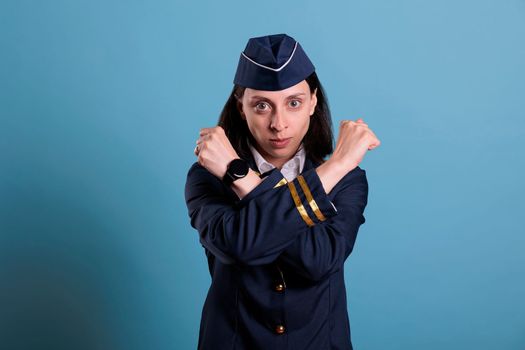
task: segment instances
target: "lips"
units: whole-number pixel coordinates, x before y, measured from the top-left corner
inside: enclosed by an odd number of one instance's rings
[[[270,141],[271,145],[275,148],[282,148],[286,147],[289,143],[291,139],[292,138],[278,138],[274,139],[270,139]]]

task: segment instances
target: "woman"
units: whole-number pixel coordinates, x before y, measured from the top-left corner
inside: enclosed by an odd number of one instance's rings
[[[344,262],[352,250],[359,227],[365,220],[363,213],[367,203],[368,187],[365,171],[358,166],[366,151],[379,146],[379,141],[363,120],[341,122],[338,140],[333,151],[330,111],[314,67],[299,44],[285,33],[250,39],[239,60],[233,90],[221,114],[218,126],[201,129],[195,150],[198,160],[189,170],[186,184],[185,195],[192,226],[199,231],[200,242],[205,250],[212,281],[203,309],[199,335],[198,349],[352,349],[344,279]]]

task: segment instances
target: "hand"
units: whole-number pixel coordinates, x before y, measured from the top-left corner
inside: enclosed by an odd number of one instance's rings
[[[358,121],[346,120],[341,121],[339,134],[335,149],[330,159],[341,165],[347,172],[350,171],[358,165],[362,160],[367,150],[372,150],[380,145],[380,141],[364,121],[360,118],[356,120]]]
[[[226,135],[223,128],[219,126],[211,128],[204,128],[200,130],[199,137],[194,153],[197,155],[199,164],[206,168],[210,172],[222,180],[226,172],[228,164],[234,159],[239,158]]]

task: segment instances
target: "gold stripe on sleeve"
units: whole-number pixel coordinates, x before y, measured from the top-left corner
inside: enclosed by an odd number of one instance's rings
[[[307,224],[309,226],[314,226],[314,223],[308,215],[307,211],[306,210],[302,204],[296,188],[293,182],[288,182],[288,186],[293,199],[295,203],[297,209],[302,218]]]
[[[309,204],[317,218],[321,221],[327,220],[323,214],[319,208],[313,197],[309,188],[303,176],[300,174],[297,178],[300,185],[302,189]]]

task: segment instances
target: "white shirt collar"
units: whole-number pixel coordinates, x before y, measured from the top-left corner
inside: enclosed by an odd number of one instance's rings
[[[305,153],[303,144],[301,143],[300,147],[294,156],[290,160],[285,163],[280,171],[283,175],[288,181],[293,181],[302,171],[304,167],[305,159]],[[250,143],[249,146],[255,161],[258,169],[260,173],[264,173],[276,167],[264,159],[264,158]]]

